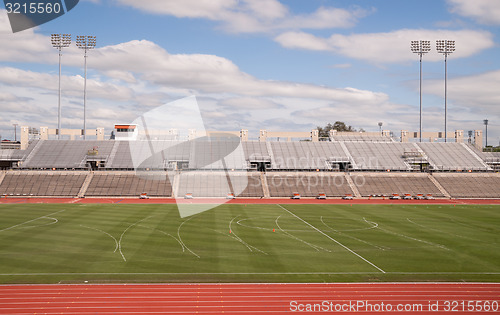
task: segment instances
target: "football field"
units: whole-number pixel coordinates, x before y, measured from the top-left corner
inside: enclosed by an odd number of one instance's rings
[[[500,205],[371,205],[227,204],[187,218],[180,218],[175,204],[2,204],[0,210],[0,283],[33,283],[180,282],[345,282],[404,281],[500,281]]]

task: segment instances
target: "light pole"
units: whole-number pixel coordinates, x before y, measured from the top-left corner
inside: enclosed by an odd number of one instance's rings
[[[84,141],[86,138],[86,99],[87,65],[87,54],[88,50],[95,48],[96,44],[96,37],[94,36],[77,36],[76,43],[79,48],[84,50],[84,105],[84,118],[83,131],[83,135]]]
[[[13,124],[14,128],[15,136],[15,142],[17,142],[17,128],[18,124]]]
[[[420,142],[422,142],[422,56],[430,51],[430,41],[424,40],[420,40],[418,41],[411,41],[411,51],[414,53],[418,54],[420,57],[420,123],[419,121],[420,129],[419,135],[420,137]]]
[[[455,41],[451,40],[437,40],[436,43],[436,48],[438,52],[444,55],[445,59],[444,58],[445,64],[445,117],[444,124],[445,138],[445,142],[447,142],[447,59],[448,55],[454,52],[455,50]]]
[[[488,120],[486,119],[484,120],[483,120],[485,127],[485,135],[486,143],[485,147],[489,146],[488,145]]]
[[[58,134],[58,139],[60,139],[61,127],[61,66],[62,48],[65,48],[70,46],[71,42],[71,34],[52,34],[51,37],[51,41],[54,48],[58,49],[59,53],[59,89],[58,112],[58,129],[57,136]]]

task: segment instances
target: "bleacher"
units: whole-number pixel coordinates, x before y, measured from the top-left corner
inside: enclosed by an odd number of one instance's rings
[[[324,193],[328,197],[339,197],[344,196],[347,194],[354,194],[348,182],[343,173],[328,173],[318,172],[314,173],[304,172],[275,172],[266,174],[266,181],[269,188],[270,197],[291,197],[294,193],[298,193],[302,197],[317,197],[319,193]]]
[[[308,142],[304,141],[298,142],[281,142],[271,142],[272,154],[272,168],[276,170],[317,170],[315,169],[323,170],[332,169],[331,161],[348,161],[348,158],[342,147],[339,143],[329,142]]]
[[[179,185],[176,196],[183,198],[187,194],[192,194],[193,197],[225,197],[229,194],[233,194],[240,197],[263,197],[264,195],[260,174],[249,174],[241,172],[234,172],[230,171],[226,172],[223,171],[219,172],[184,172],[179,175]]]
[[[500,177],[498,173],[491,174],[489,173],[471,173],[473,174],[465,173],[435,173],[434,176],[439,183],[453,198],[500,198]]]
[[[12,196],[85,196],[89,197],[108,196],[135,197],[144,192],[153,197],[182,197],[189,192],[196,197],[226,197],[229,193],[239,197],[265,198],[270,197],[289,197],[296,193],[304,197],[317,197],[321,192],[328,197],[339,197],[349,194],[361,196],[401,194],[431,194],[436,197],[473,198],[499,198],[498,175],[494,171],[500,164],[500,157],[495,154],[484,153],[467,144],[457,143],[403,143],[388,141],[386,137],[374,137],[361,141],[362,136],[346,135],[331,141],[241,141],[237,137],[215,138],[202,137],[189,141],[182,141],[169,139],[128,141],[96,140],[86,141],[52,140],[32,141],[26,150],[0,150],[0,161],[10,169],[0,177],[0,194]]]
[[[20,197],[33,196],[70,197],[76,197],[80,190],[87,175],[86,172],[59,172],[57,171],[43,172],[10,171],[5,173],[4,179],[0,182],[0,195]]]
[[[406,151],[413,146],[407,143],[394,143],[387,142],[383,143],[357,142],[347,142],[345,145],[353,157],[355,162],[354,169],[363,170],[390,170],[407,171],[412,169],[405,161],[403,157],[405,151]]]
[[[95,172],[89,185],[85,193],[85,196],[93,197],[112,196],[131,196],[136,197],[145,192],[150,196],[159,197],[172,197],[172,187],[167,172],[141,172],[137,173],[132,171],[130,172]]]
[[[430,194],[436,197],[443,197],[443,193],[439,189],[432,181],[429,177],[429,175],[424,173],[393,173],[389,174],[371,173],[361,173],[354,175],[350,175],[359,192],[363,197],[376,196],[389,196],[393,194],[398,194],[402,196],[406,194],[410,194],[413,196],[420,194],[426,195]]]
[[[491,168],[476,154],[464,144],[458,143],[418,143],[417,145],[425,152],[433,169],[443,171],[471,170],[476,171],[482,171],[491,170]]]

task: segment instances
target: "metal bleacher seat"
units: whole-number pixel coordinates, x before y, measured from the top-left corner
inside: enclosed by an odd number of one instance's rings
[[[272,172],[266,174],[266,179],[269,191],[271,197],[290,197],[292,194],[297,193],[304,197],[316,197],[320,193],[324,193],[329,197],[338,197],[353,193],[346,179],[343,174],[318,172],[313,173],[291,172]]]
[[[444,188],[450,195],[451,197],[458,198],[500,198],[500,177],[498,173],[460,173],[434,173],[434,177]]]
[[[67,197],[76,197],[86,177],[86,174],[82,172],[35,172],[15,171],[13,172],[8,172],[0,185],[0,195],[17,196],[36,196]]]
[[[358,174],[351,174],[351,177],[361,195],[365,197],[376,195],[383,195],[388,196],[396,193],[400,195],[409,194],[413,196],[419,194],[431,194],[438,197],[443,195],[439,189],[430,179],[427,174],[417,173],[406,173],[402,174],[393,173],[389,174],[379,173],[360,173]]]
[[[403,155],[405,151],[411,145],[404,143],[387,142],[385,143],[359,142],[346,142],[345,144],[354,159],[357,169],[366,170],[397,170],[404,171],[412,169],[404,160]]]
[[[156,171],[136,173],[137,172],[96,172],[93,177],[86,192],[86,196],[138,196],[145,191],[149,196],[166,197],[170,197],[172,194],[172,187],[167,173]]]
[[[459,143],[418,143],[417,145],[425,152],[428,157],[430,163],[434,170],[454,171],[459,170],[491,170],[477,155],[475,155],[472,151],[467,149],[463,144]]]
[[[177,197],[183,197],[188,193],[192,193],[193,197],[226,197],[228,193],[232,193],[237,197],[263,197],[263,189],[259,174],[248,174],[245,172],[239,172],[199,171],[185,172],[179,175],[179,187],[177,193]]]

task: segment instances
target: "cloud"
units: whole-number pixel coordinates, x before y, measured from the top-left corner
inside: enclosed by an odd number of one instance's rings
[[[353,27],[359,19],[371,13],[373,9],[368,10],[355,6],[347,9],[328,7],[321,7],[312,13],[296,15],[290,12],[287,6],[276,0],[186,0],[182,1],[168,0],[147,0],[143,1],[129,0],[116,0],[122,5],[129,6],[139,10],[153,14],[169,15],[181,18],[198,18],[207,19],[219,22],[221,28],[228,32],[235,33],[251,33],[290,29],[321,29]]]
[[[219,102],[219,104],[229,110],[237,111],[242,110],[268,110],[281,108],[285,107],[273,101],[268,99],[247,97],[235,97],[233,98],[228,98],[223,100]]]
[[[493,115],[500,117],[500,94],[497,92],[500,85],[500,70],[495,70],[489,72],[475,75],[452,78],[448,78],[448,98],[454,106],[465,108],[473,108],[475,112],[484,114]],[[432,94],[440,97],[444,97],[444,84],[442,80],[428,80],[425,84],[425,89],[426,93]]]
[[[442,30],[420,30],[404,29],[392,32],[384,33],[373,33],[346,35],[335,34],[327,38],[323,38],[304,32],[290,32],[284,33],[276,37],[275,41],[286,48],[322,51],[327,51],[349,57],[375,63],[400,63],[408,61],[415,60],[415,56],[410,52],[410,40],[429,40],[434,44],[435,40],[442,39],[450,39],[456,41],[456,51],[453,55],[453,58],[461,58],[471,56],[494,46],[493,35],[485,31],[461,30],[456,31]],[[434,48],[425,58],[430,61],[435,61],[442,60],[442,56],[438,55]]]
[[[500,25],[500,2],[493,0],[447,0],[448,4],[450,7],[450,12],[466,17],[471,18],[478,22],[483,24],[496,25]]]
[[[352,88],[333,88],[315,85],[281,81],[264,80],[258,79],[242,71],[231,61],[225,58],[213,55],[195,54],[170,54],[165,50],[152,42],[144,40],[139,41],[135,40],[129,42],[100,48],[93,52],[92,67],[104,73],[118,69],[124,73],[132,73],[134,77],[158,86],[192,90],[204,93],[230,93],[245,96],[259,97],[264,96],[278,96],[327,99],[337,101],[358,101],[376,103],[388,99],[386,94]],[[80,63],[81,56],[66,56],[67,62],[75,64]],[[142,57],[148,55],[148,60]],[[149,62],[153,59],[157,62]]]

